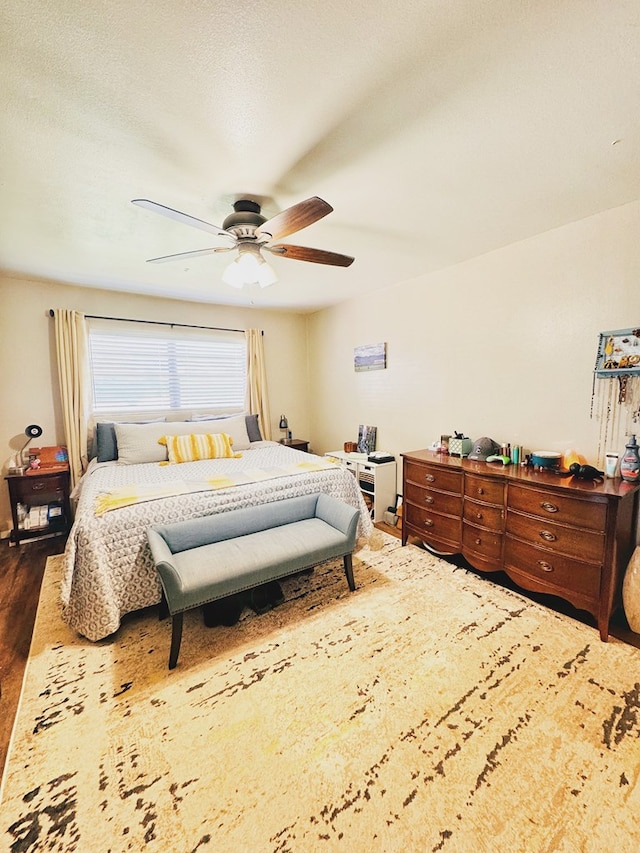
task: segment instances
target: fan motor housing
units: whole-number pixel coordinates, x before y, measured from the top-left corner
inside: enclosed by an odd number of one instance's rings
[[[226,217],[223,223],[223,229],[232,233],[238,238],[250,238],[254,237],[256,229],[266,221],[266,218],[260,214],[261,207],[258,203],[247,199],[242,199],[234,202],[234,213]]]

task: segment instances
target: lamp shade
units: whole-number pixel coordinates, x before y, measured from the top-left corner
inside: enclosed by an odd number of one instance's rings
[[[24,433],[27,439],[20,451],[16,456],[12,467],[21,473],[24,467],[24,452],[32,440],[41,436],[43,432],[42,428],[36,424],[30,424],[25,429]]]
[[[286,417],[283,413],[280,418],[279,429],[285,430],[288,429],[288,422]]]
[[[222,279],[226,284],[239,289],[246,285],[257,284],[263,288],[269,286],[277,281],[277,276],[272,268],[262,257],[257,247],[249,246],[243,246],[239,257],[228,265],[223,274]]]

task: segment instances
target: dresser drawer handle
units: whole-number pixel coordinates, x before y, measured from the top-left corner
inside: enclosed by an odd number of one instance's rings
[[[482,487],[478,487],[477,490],[477,494],[481,495],[484,494],[484,490]]]
[[[426,504],[431,504],[434,502],[434,498],[430,496],[425,496],[424,500]]]
[[[543,571],[547,572],[551,572],[553,571],[553,567],[549,563],[545,561],[539,560],[537,563]]]
[[[428,519],[424,521],[424,525],[427,527],[429,527],[433,526],[434,522],[431,520]]]
[[[428,482],[434,482],[435,480],[435,476],[431,474],[426,474],[425,476],[425,480]]]
[[[546,501],[541,503],[541,508],[550,513],[555,513],[559,511],[559,507],[556,505]]]
[[[539,534],[541,538],[542,538],[547,541],[550,542],[556,541],[557,539],[556,535],[551,532],[543,530],[539,532]]]
[[[475,540],[475,544],[480,545],[482,544],[482,542],[481,538],[476,538]]]
[[[479,520],[481,520],[483,518],[483,514],[481,512],[477,512],[476,514],[476,518]]]
[[[41,490],[45,488],[45,483],[41,482],[37,482],[32,484],[32,491],[36,491]]]

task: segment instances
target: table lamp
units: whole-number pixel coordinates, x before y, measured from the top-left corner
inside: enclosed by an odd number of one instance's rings
[[[287,439],[288,425],[288,421],[285,415],[283,413],[280,418],[279,427],[284,433],[283,437],[280,442],[283,442]]]
[[[31,424],[26,427],[24,434],[27,436],[27,440],[19,452],[14,457],[11,464],[9,473],[18,474],[24,474],[26,467],[24,460],[24,452],[32,440],[41,436],[43,431],[39,425]]]

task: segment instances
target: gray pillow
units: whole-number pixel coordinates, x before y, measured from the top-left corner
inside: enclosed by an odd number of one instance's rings
[[[116,461],[118,454],[114,422],[98,422],[96,425],[96,434],[97,462]]]
[[[250,414],[245,417],[247,431],[250,442],[261,441],[262,437],[257,414]]]

